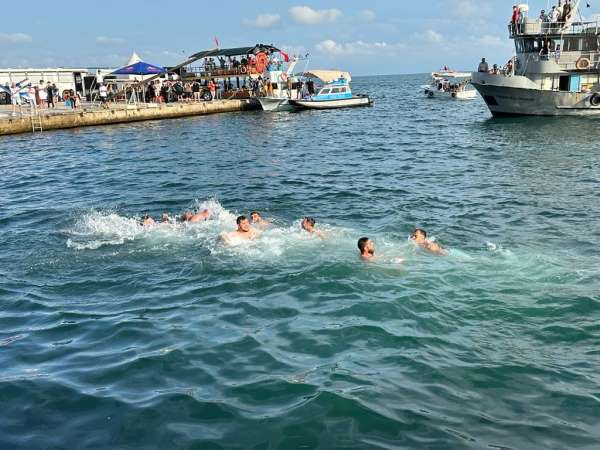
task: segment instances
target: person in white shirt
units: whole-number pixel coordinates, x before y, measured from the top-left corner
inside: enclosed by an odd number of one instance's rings
[[[20,94],[20,87],[17,86],[16,83],[12,83],[10,88],[12,111],[15,115],[17,106],[19,107],[19,111],[21,111],[21,106],[22,104]]]
[[[102,105],[102,107],[107,109],[109,107],[108,104],[108,91],[107,86],[103,83],[99,88],[99,92],[100,98]]]

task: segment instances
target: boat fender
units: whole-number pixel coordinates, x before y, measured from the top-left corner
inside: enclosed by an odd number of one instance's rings
[[[600,94],[598,93],[594,93],[590,98],[590,104],[593,106],[599,106],[600,104]]]
[[[428,97],[430,98],[434,97],[434,93],[431,91],[428,92]]]
[[[589,59],[584,57],[580,57],[576,62],[576,68],[579,70],[586,70],[590,68],[591,64],[591,63]]]
[[[451,94],[452,98],[456,98],[457,96],[458,95],[454,92]]]

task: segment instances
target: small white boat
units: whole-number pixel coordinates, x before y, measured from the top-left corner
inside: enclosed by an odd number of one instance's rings
[[[293,71],[299,59],[295,58],[288,62],[286,68],[283,61],[279,62],[274,62],[267,70],[264,74],[268,77],[268,81],[271,91],[271,95],[257,97],[263,110],[272,112],[291,111],[297,109],[289,103],[289,98],[296,98],[298,94],[296,87],[298,84],[298,79],[293,76]]]
[[[477,98],[477,91],[471,86],[471,74],[466,72],[457,72],[447,69],[431,73],[432,80],[430,84],[422,87],[424,95],[429,98],[459,100],[471,100]]]
[[[290,99],[288,104],[301,109],[330,109],[354,107],[371,106],[373,103],[372,99],[366,95],[353,95],[350,87],[351,75],[347,72],[324,70],[313,70],[302,75],[307,78],[316,78],[325,83],[320,89],[316,95],[308,95],[304,98],[300,99]]]

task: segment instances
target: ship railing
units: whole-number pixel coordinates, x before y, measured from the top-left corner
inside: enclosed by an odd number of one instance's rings
[[[518,36],[555,34],[596,34],[600,33],[600,21],[596,21],[574,22],[566,26],[564,22],[558,22],[554,23],[528,20],[524,22],[515,24],[509,23],[508,25],[509,37],[514,38]]]
[[[586,59],[590,61],[589,69],[592,70],[600,67],[600,54],[597,52],[564,52],[564,53],[552,51],[546,54],[532,54],[528,55],[527,60],[529,62],[552,61],[556,62],[563,70],[579,70],[576,63],[582,59]]]

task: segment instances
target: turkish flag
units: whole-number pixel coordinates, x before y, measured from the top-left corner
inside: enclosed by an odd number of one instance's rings
[[[289,62],[290,59],[288,54],[286,52],[282,51],[280,51],[281,55],[282,55],[285,62]]]

